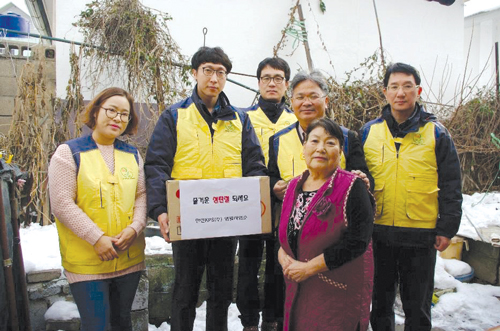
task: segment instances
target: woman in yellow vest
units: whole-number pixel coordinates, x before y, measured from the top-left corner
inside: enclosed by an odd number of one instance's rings
[[[49,168],[49,181],[51,205],[58,229],[62,262],[71,291],[80,313],[82,330],[132,330],[130,311],[144,265],[144,251],[145,243],[143,231],[146,224],[146,194],[143,162],[136,148],[117,139],[121,135],[137,133],[138,117],[134,109],[134,99],[122,88],[108,88],[99,93],[88,105],[84,114],[84,123],[93,130],[92,134],[68,141],[58,147],[51,160]]]

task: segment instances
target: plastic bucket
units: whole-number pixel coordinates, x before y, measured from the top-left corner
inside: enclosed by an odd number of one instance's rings
[[[439,253],[439,254],[441,258],[450,259],[454,259],[461,260],[462,254],[463,245],[465,241],[463,237],[460,237],[456,236],[451,239],[451,242],[447,249]]]

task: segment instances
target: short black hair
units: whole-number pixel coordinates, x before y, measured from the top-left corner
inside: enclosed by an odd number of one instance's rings
[[[407,64],[401,63],[397,63],[391,64],[387,67],[383,81],[384,87],[388,86],[389,79],[391,74],[394,73],[404,73],[409,75],[413,75],[416,85],[420,85],[421,81],[421,79],[417,70],[412,66]]]
[[[290,68],[288,64],[284,59],[277,57],[268,57],[260,62],[257,69],[257,78],[260,79],[262,70],[267,66],[269,66],[274,69],[283,71],[284,72],[286,81],[290,81]]]
[[[216,64],[220,64],[224,66],[229,74],[232,68],[232,64],[229,58],[225,52],[219,47],[200,47],[196,53],[193,56],[191,60],[191,65],[192,69],[197,70],[201,64],[209,62]]]
[[[335,137],[338,141],[340,146],[340,150],[343,150],[344,140],[344,136],[341,128],[339,124],[332,120],[328,118],[323,118],[312,121],[308,126],[306,130],[306,142],[310,134],[315,128],[322,127],[330,136]]]

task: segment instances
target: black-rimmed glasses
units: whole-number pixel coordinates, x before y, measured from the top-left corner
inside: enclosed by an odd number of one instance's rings
[[[108,108],[100,107],[105,110],[105,113],[107,117],[111,119],[115,119],[118,115],[120,116],[120,120],[125,123],[130,121],[130,113],[122,113],[112,108]]]

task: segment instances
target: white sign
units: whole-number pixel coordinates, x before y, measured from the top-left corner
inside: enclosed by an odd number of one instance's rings
[[[262,233],[260,186],[259,178],[250,177],[248,178],[205,180],[201,181],[193,180],[184,180],[179,182],[181,227],[182,239],[190,239],[244,235]]]

